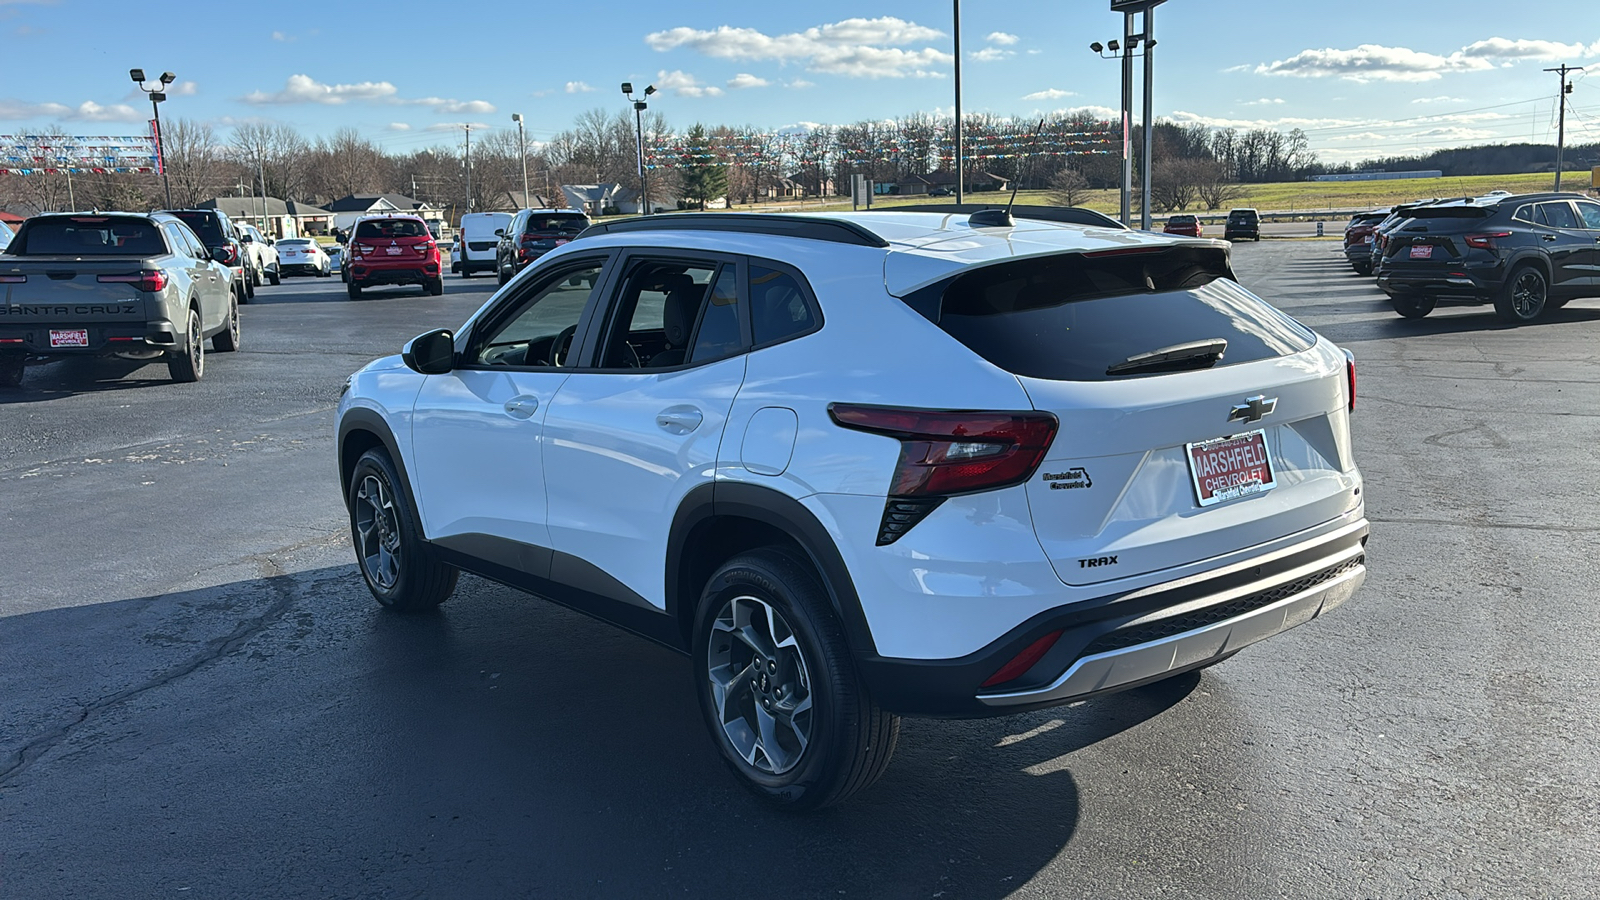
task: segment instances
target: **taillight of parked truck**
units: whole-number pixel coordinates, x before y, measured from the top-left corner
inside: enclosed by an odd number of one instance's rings
[[[140,272],[123,275],[98,275],[97,280],[102,283],[126,283],[134,285],[139,290],[154,293],[161,292],[167,285],[168,279],[165,273],[159,270],[144,270]]]

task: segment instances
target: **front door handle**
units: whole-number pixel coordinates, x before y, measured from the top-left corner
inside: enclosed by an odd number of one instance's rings
[[[513,418],[522,419],[527,419],[533,416],[539,405],[538,398],[531,395],[521,395],[504,402],[504,411]]]
[[[688,434],[698,428],[703,421],[703,415],[697,408],[690,406],[674,406],[659,412],[656,418],[657,425],[671,434],[678,435]]]
[[[1557,236],[1549,234],[1541,235],[1542,240],[1549,242],[1557,241]]]

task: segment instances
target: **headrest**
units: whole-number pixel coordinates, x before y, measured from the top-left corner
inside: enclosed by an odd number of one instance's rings
[[[704,288],[695,284],[689,276],[680,274],[669,276],[671,286],[664,288],[666,292],[663,308],[663,319],[664,335],[669,347],[680,348],[686,347],[698,308],[698,301]]]

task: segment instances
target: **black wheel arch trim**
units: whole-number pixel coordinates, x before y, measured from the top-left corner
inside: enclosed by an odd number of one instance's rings
[[[876,647],[851,575],[830,533],[801,502],[776,490],[746,483],[722,481],[695,487],[680,504],[669,533],[665,566],[665,592],[668,614],[682,623],[692,618],[700,587],[681,585],[686,547],[699,526],[719,518],[730,517],[757,521],[786,534],[805,554],[818,574],[855,654],[876,654]]]
[[[350,486],[349,481],[356,459],[347,459],[346,447],[351,436],[359,431],[372,434],[387,453],[401,478],[405,480],[407,491],[414,489],[405,462],[392,431],[381,413],[366,407],[354,407],[347,410],[340,419],[337,434],[337,454],[341,494],[347,505]]]

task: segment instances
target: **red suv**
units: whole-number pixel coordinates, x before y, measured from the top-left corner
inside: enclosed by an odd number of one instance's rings
[[[363,288],[376,285],[415,284],[422,285],[428,294],[436,296],[442,294],[441,254],[425,222],[420,217],[395,215],[362,218],[356,222],[349,243],[349,261],[348,296],[353,299],[360,298]]]
[[[1164,233],[1198,237],[1202,236],[1203,230],[1196,216],[1192,215],[1174,215],[1169,217],[1163,230]]]
[[[1373,274],[1372,253],[1372,246],[1376,238],[1375,232],[1378,225],[1390,214],[1384,210],[1377,212],[1358,214],[1351,219],[1344,232],[1344,252],[1353,269],[1359,274],[1364,276]]]

